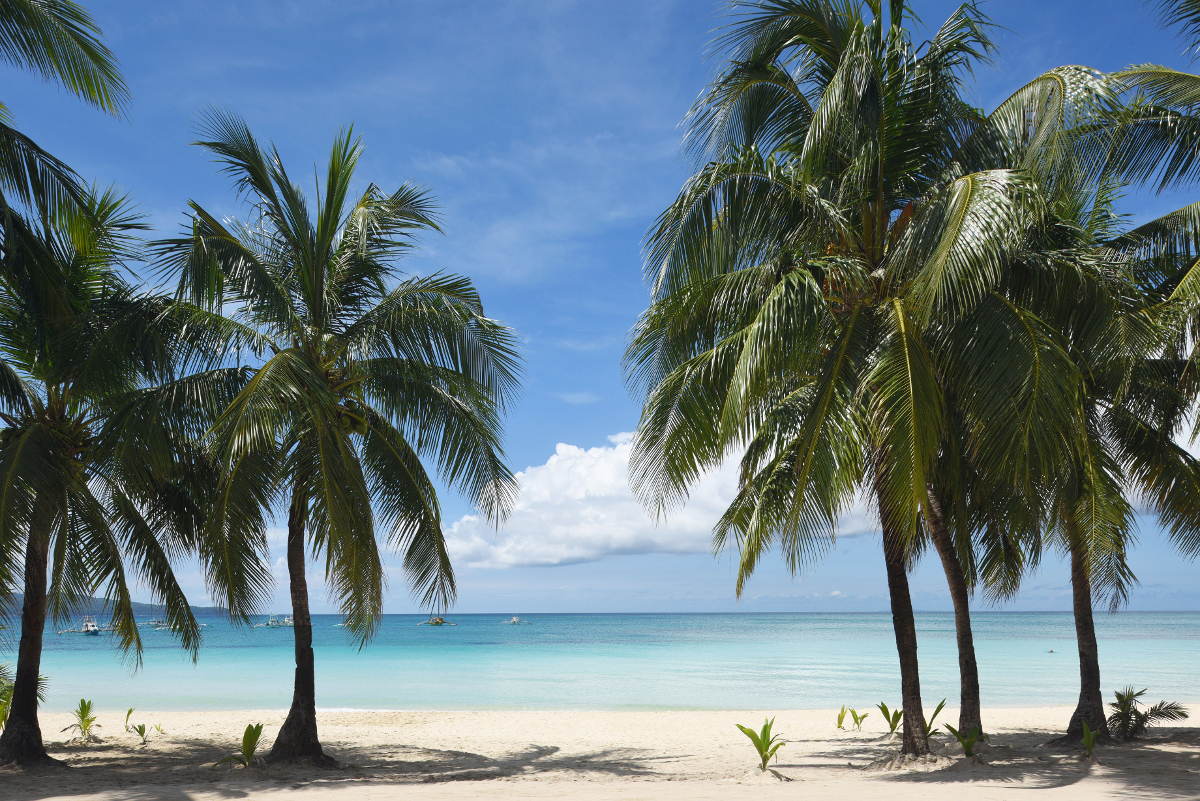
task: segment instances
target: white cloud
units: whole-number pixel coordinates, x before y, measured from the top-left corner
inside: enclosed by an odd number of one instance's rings
[[[709,552],[712,527],[735,495],[737,479],[735,462],[703,477],[694,487],[687,505],[656,525],[628,488],[627,469],[632,434],[622,433],[608,438],[613,445],[586,449],[561,442],[545,464],[529,467],[517,474],[523,493],[503,531],[497,533],[481,518],[469,514],[456,521],[446,532],[450,553],[455,564],[476,568],[498,568],[572,564],[625,554]],[[858,503],[840,523],[839,537],[870,533],[876,529],[874,518]]]
[[[576,392],[574,393],[559,393],[557,397],[569,404],[579,405],[593,403],[599,400],[598,396],[590,392]]]

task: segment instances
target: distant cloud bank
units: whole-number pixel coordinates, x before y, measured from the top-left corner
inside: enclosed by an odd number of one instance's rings
[[[738,480],[735,462],[703,477],[693,489],[687,505],[664,521],[655,521],[643,508],[628,488],[627,469],[633,434],[623,433],[608,437],[612,445],[587,449],[561,442],[544,465],[532,466],[517,474],[522,488],[521,498],[503,530],[497,533],[483,519],[473,515],[463,516],[446,530],[449,551],[455,565],[474,568],[499,568],[561,565],[593,561],[615,555],[659,553],[708,553],[712,527],[734,496]],[[858,505],[842,520],[837,534],[842,537],[872,533],[876,527],[872,516]]]

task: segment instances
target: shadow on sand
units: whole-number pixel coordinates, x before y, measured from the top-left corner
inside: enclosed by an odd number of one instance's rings
[[[342,766],[336,770],[276,766],[249,770],[210,767],[229,751],[209,741],[174,738],[167,747],[133,747],[112,743],[51,748],[52,755],[69,763],[69,768],[27,770],[0,768],[0,784],[6,785],[5,799],[20,801],[106,792],[131,801],[158,799],[189,801],[197,795],[231,799],[310,786],[327,787],[491,780],[566,774],[582,778],[687,779],[668,765],[689,755],[639,749],[614,749],[566,753],[558,746],[533,744],[500,757],[455,750],[434,750],[411,745],[356,747],[330,740],[326,745]],[[1010,731],[995,736],[980,765],[963,759],[956,743],[939,742],[936,760],[910,770],[872,769],[896,754],[898,743],[887,738],[792,739],[794,759],[783,758],[774,767],[792,778],[806,778],[805,774],[837,775],[876,784],[941,785],[966,789],[1019,785],[1025,790],[1051,789],[1072,785],[1090,776],[1099,776],[1127,795],[1171,799],[1200,798],[1200,733],[1193,729],[1163,729],[1143,741],[1097,748],[1097,761],[1088,764],[1068,748],[1046,744],[1054,733],[1042,731]]]

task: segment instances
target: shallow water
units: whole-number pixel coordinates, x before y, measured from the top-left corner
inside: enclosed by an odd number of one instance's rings
[[[422,616],[386,615],[377,639],[360,651],[333,615],[314,617],[318,705],[323,708],[482,709],[766,709],[856,707],[899,701],[899,672],[889,614],[663,614],[531,615],[531,625],[506,625],[501,615],[450,615],[458,626],[418,626]],[[284,708],[290,703],[293,660],[291,629],[238,629],[210,618],[197,664],[179,650],[169,634],[143,627],[144,665],[134,674],[113,650],[109,638],[47,633],[42,671],[51,679],[45,708],[61,712],[87,696],[101,709],[182,710]],[[1072,616],[1065,613],[1004,613],[976,613],[973,618],[984,705],[1002,706],[1074,704],[1079,690]],[[1096,616],[1105,696],[1127,684],[1149,687],[1151,698],[1200,702],[1200,613],[1126,613]],[[942,697],[957,701],[957,670],[953,618],[950,614],[928,613],[917,615],[923,697],[929,706]]]

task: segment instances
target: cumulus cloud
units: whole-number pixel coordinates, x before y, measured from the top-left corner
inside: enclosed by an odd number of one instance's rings
[[[612,445],[587,449],[561,442],[545,464],[532,466],[517,474],[523,493],[503,531],[496,533],[481,517],[466,515],[450,526],[446,533],[449,550],[455,564],[478,568],[563,565],[597,560],[612,555],[659,553],[708,553],[712,527],[736,493],[736,464],[730,463],[703,477],[693,489],[689,502],[664,522],[652,520],[628,488],[627,470],[632,434],[624,433],[608,437]],[[860,503],[839,522],[839,537],[871,533],[877,528],[872,517]]]

